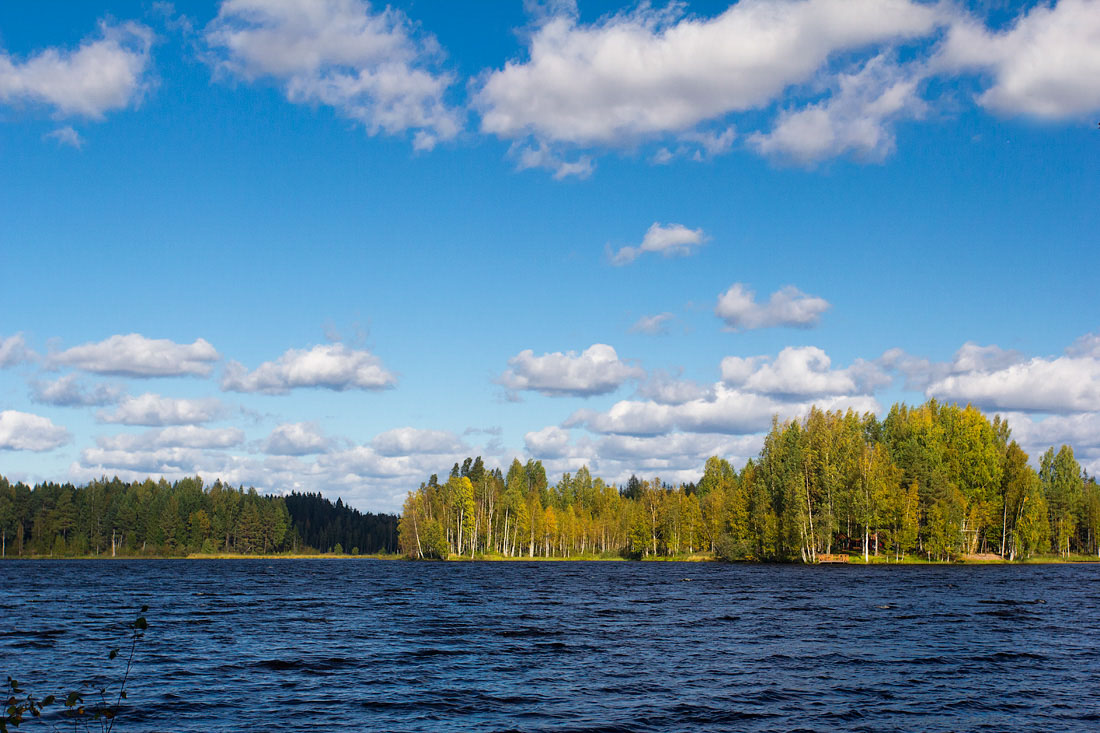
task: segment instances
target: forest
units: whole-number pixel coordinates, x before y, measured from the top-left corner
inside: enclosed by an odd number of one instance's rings
[[[200,477],[187,477],[170,484],[166,479],[127,483],[116,478],[93,481],[79,487],[69,484],[43,483],[32,487],[0,477],[0,556],[111,556],[185,556],[193,553],[267,554],[285,552],[309,554],[317,552],[391,553],[396,550],[396,515],[361,513],[338,501],[334,504],[318,494],[261,495],[254,489],[235,488],[217,481],[206,487]]]
[[[998,417],[990,420],[976,408],[930,402],[914,407],[896,404],[881,421],[876,415],[813,409],[802,421],[774,422],[759,454],[738,470],[720,456],[707,459],[699,482],[670,486],[657,477],[647,480],[633,477],[620,488],[592,476],[586,466],[550,485],[542,462],[514,460],[507,471],[486,468],[479,457],[455,465],[443,483],[434,475],[406,498],[399,526],[400,551],[413,558],[480,557],[584,557],[588,556],[679,557],[710,553],[727,560],[816,562],[826,556],[857,555],[868,561],[948,561],[966,557],[1015,560],[1050,554],[1066,558],[1083,555],[1100,556],[1100,488],[1081,468],[1069,446],[1046,450],[1033,469],[1029,457],[1012,438],[1009,425]]]
[[[0,556],[184,556],[189,554],[400,553],[413,558],[484,557],[572,558],[593,557],[671,558],[712,555],[726,560],[814,562],[841,554],[894,562],[917,559],[942,561],[980,557],[1014,560],[1044,555],[1100,557],[1100,487],[1082,469],[1069,445],[1045,451],[1034,466],[999,416],[990,420],[976,408],[930,402],[918,406],[895,405],[886,416],[814,409],[801,421],[774,422],[759,454],[737,470],[723,457],[709,457],[697,482],[674,485],[633,476],[621,487],[593,476],[585,466],[551,484],[541,461],[514,459],[507,471],[487,467],[479,456],[454,465],[443,483],[435,474],[408,495],[401,516],[365,513],[316,493],[277,496],[191,477],[174,481],[100,479],[81,486],[52,483],[29,486],[0,477]]]

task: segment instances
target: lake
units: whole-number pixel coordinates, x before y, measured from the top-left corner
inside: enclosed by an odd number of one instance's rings
[[[128,702],[115,731],[310,730],[438,731],[449,730],[593,731],[1076,730],[1100,726],[1100,565],[847,567],[601,562],[422,563],[363,560],[211,561],[1,561],[0,669],[39,694],[64,691],[99,673],[116,680],[122,669],[106,657],[141,604],[148,604],[149,633],[138,648]]]

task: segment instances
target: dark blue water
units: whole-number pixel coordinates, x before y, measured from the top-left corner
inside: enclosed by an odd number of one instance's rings
[[[122,672],[105,658],[140,604],[149,604],[150,630],[138,649],[129,699],[116,731],[363,730],[681,731],[686,730],[1083,730],[1100,726],[1100,566],[823,567],[658,563],[418,563],[375,561],[260,561],[0,562],[0,670],[43,694],[118,678]]]

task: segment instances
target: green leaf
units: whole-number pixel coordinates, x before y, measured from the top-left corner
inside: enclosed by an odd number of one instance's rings
[[[145,630],[149,627],[146,620],[144,617],[139,617],[134,623],[134,629]]]
[[[52,704],[56,701],[56,696],[51,694],[47,696],[41,701],[40,706],[46,706]]]
[[[119,650],[120,649],[116,648],[109,651],[109,659],[113,660],[117,657]]]
[[[142,605],[140,612],[141,613],[143,614],[147,612],[149,608],[147,605]]]
[[[79,694],[78,692],[71,692],[67,697],[65,702],[66,706],[71,707],[75,706],[79,702],[83,702],[83,698]]]

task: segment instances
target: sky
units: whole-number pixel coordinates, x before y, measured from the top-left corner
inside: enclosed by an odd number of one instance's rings
[[[885,414],[892,404],[937,398],[1003,415],[1033,460],[1048,447],[1070,444],[1089,473],[1100,473],[1100,312],[1096,292],[1100,208],[1100,1],[751,0],[662,4],[513,0],[476,4],[411,0],[230,0],[177,3],[120,0],[97,3],[40,2],[0,4],[0,475],[29,482],[197,475],[272,492],[318,491],[364,510],[397,511],[409,490],[470,455],[507,468],[513,458],[542,460],[552,480],[583,465],[612,483],[635,474],[673,483],[696,480],[708,455],[740,464],[757,453],[773,418],[798,419],[813,406]]]

